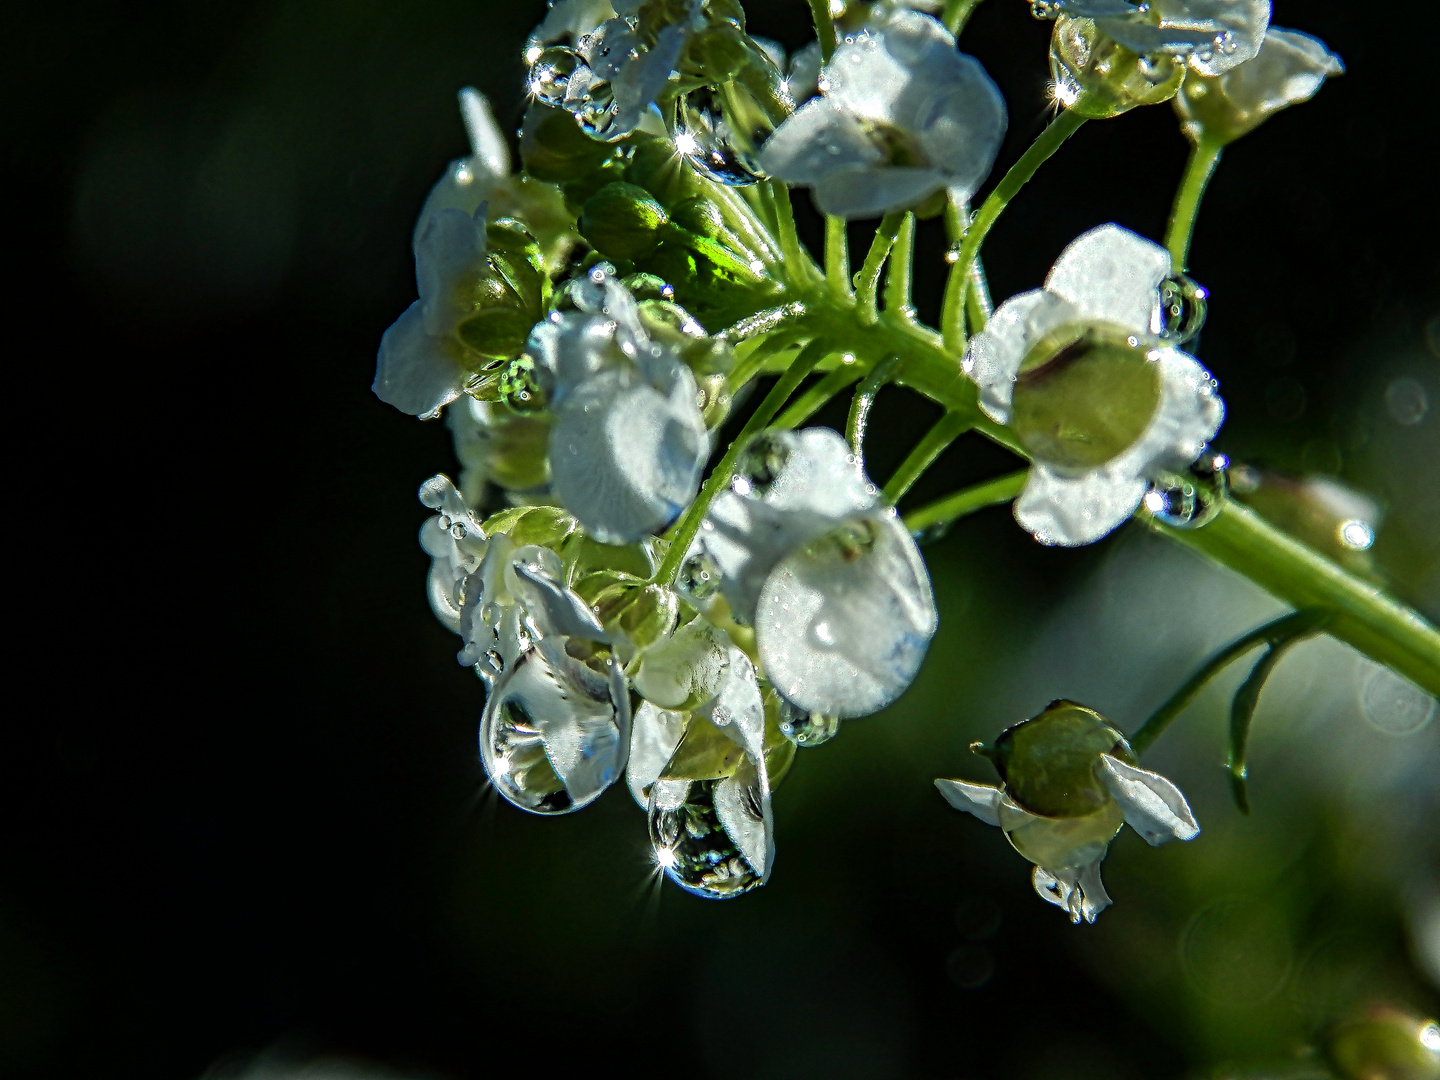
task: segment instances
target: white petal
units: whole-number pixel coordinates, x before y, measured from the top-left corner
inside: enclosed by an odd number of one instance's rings
[[[383,335],[377,358],[377,368],[372,390],[381,400],[410,415],[421,416],[433,415],[460,395],[466,373],[460,363],[461,347],[456,339],[432,337],[425,329],[422,304],[418,301],[410,306]]]
[[[1157,361],[1161,366],[1161,394],[1155,415],[1134,448],[1123,456],[1143,461],[1140,467],[1147,476],[1158,469],[1178,470],[1186,468],[1195,461],[1204,447],[1218,432],[1224,420],[1224,403],[1217,393],[1215,380],[1192,356],[1172,348],[1161,349]]]
[[[1203,112],[1203,95],[1222,94],[1226,103],[1232,134],[1237,137],[1258,125],[1275,112],[1313,97],[1326,78],[1342,74],[1345,69],[1339,57],[1329,51],[1323,43],[1310,35],[1271,26],[1267,31],[1258,53],[1253,59],[1223,74],[1213,83],[1198,83],[1193,89],[1189,86],[1175,99],[1187,132],[1196,141],[1203,132],[1200,123],[1191,113],[1189,104],[1193,96],[1198,110]]]
[[[662,707],[677,708],[693,700],[707,700],[718,694],[730,660],[730,642],[725,633],[702,619],[694,619],[676,630],[667,641],[646,651],[634,679],[635,690],[648,700]]]
[[[1102,755],[1097,766],[1099,777],[1123,812],[1126,820],[1153,847],[1175,839],[1187,841],[1198,835],[1200,830],[1192,812],[1183,795],[1175,785],[1161,775],[1129,765],[1107,754]]]
[[[840,170],[879,164],[883,155],[869,138],[859,120],[826,98],[809,101],[780,124],[765,143],[760,156],[761,165],[767,173],[792,185],[809,186]]]
[[[923,86],[930,88],[924,97],[913,93],[908,104],[929,163],[947,178],[945,186],[955,191],[960,201],[967,201],[989,175],[1009,124],[1003,96],[977,59],[950,49],[942,57],[932,83],[927,73],[917,73],[916,88]]]
[[[520,549],[509,565],[516,579],[511,588],[541,634],[547,636],[556,635],[606,643],[609,638],[590,607],[579,596],[542,568],[524,557],[528,549]]]
[[[683,24],[673,23],[660,31],[653,46],[623,64],[622,69],[613,82],[615,101],[619,108],[615,134],[632,132],[664,89],[679,60],[688,38],[687,28]]]
[[[1059,12],[1078,17],[1099,18],[1109,16],[1134,15],[1136,11],[1136,5],[1128,0],[1051,0],[1052,6]]]
[[[432,610],[443,625],[455,632],[461,631],[461,611],[466,580],[478,568],[487,548],[483,530],[448,478],[441,473],[421,485],[419,496],[423,505],[441,512],[427,520],[420,530],[420,546],[432,559],[427,588]]]
[[[783,558],[766,581],[755,614],[756,640],[766,675],[780,694],[800,709],[844,718],[869,715],[891,704],[913,682],[938,623],[927,571],[912,537],[891,510],[878,510],[840,525],[837,532]]]
[[[789,512],[803,511],[834,519],[871,509],[878,502],[879,490],[865,474],[860,460],[840,433],[829,428],[811,427],[796,431],[775,431],[762,434],[770,456],[779,457],[781,464],[764,488],[763,501],[777,510]],[[734,485],[736,492],[754,494],[743,480]]]
[[[1048,333],[1078,318],[1080,313],[1069,301],[1045,289],[1037,289],[1011,297],[996,310],[983,331],[971,338],[963,363],[964,370],[979,386],[981,409],[992,419],[1001,424],[1008,422],[1016,377],[1022,363],[1030,348]]]
[[[543,21],[530,35],[530,42],[542,45],[549,45],[569,37],[575,39],[591,32],[602,23],[617,15],[608,0],[552,0]]]
[[[676,387],[666,396],[622,367],[599,372],[576,388],[558,410],[548,443],[553,489],[567,510],[580,520],[587,532],[602,543],[629,543],[665,528],[697,494],[702,470],[709,453],[708,433],[697,402],[698,389],[690,372],[675,361]]]
[[[628,763],[626,773],[627,784],[634,799],[641,808],[648,810],[650,785],[654,784],[679,745],[685,726],[686,713],[663,709],[646,700],[642,703],[635,715]]]
[[[1032,880],[1035,890],[1043,899],[1066,910],[1074,924],[1083,920],[1092,924],[1099,912],[1110,905],[1111,900],[1104,889],[1099,870],[1099,860],[1081,867],[1047,868],[1037,866],[1032,873]]]
[[[477,168],[481,168],[493,178],[505,177],[510,171],[510,156],[507,142],[496,121],[487,99],[473,87],[464,87],[458,94],[462,115],[471,146],[472,160]]]
[[[696,708],[696,714],[709,720],[754,759],[760,762],[764,757],[765,711],[754,666],[743,651],[727,643],[725,666],[721,674],[718,691],[714,697]]]
[[[762,757],[758,761],[747,757],[742,762],[736,773],[715,784],[713,798],[717,819],[744,859],[762,879],[768,877],[774,857],[773,821],[770,792]]]
[[[999,810],[1004,794],[1001,788],[991,785],[982,785],[951,779],[937,778],[934,782],[943,797],[956,809],[970,813],[989,825],[1000,826]]]
[[[885,45],[884,36],[863,34],[853,41],[839,46],[822,72],[826,87],[824,94],[836,107],[856,117],[887,123],[897,123],[894,110],[910,82],[910,70]]]
[[[1087,318],[1108,323],[1141,336],[1148,336],[1160,303],[1158,286],[1171,272],[1171,259],[1165,248],[1113,223],[1095,228],[1083,234],[1066,247],[1047,277],[1044,288],[1069,300]]]
[[[1065,476],[1041,463],[1032,465],[1024,490],[1013,506],[1018,523],[1044,545],[1081,546],[1098,540],[1119,526],[1134,513],[1145,493],[1147,482],[1138,476],[1118,474],[1107,467],[1075,477]]]
[[[471,309],[464,286],[483,271],[486,246],[484,206],[472,217],[453,209],[443,209],[424,219],[415,242],[416,276],[426,330],[433,335],[449,335]]]

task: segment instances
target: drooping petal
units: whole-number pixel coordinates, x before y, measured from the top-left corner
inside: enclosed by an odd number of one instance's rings
[[[1099,540],[1128,519],[1139,506],[1148,483],[1137,475],[1102,468],[1075,477],[1063,475],[1042,463],[1034,463],[1024,489],[1014,505],[1014,513],[1018,523],[1044,545],[1081,546]]]
[[[441,623],[453,631],[459,632],[466,580],[479,566],[488,548],[482,528],[448,477],[439,474],[422,484],[419,495],[422,505],[440,512],[422,525],[419,538],[422,549],[433,558],[428,580],[428,593],[433,611]]]
[[[453,337],[434,337],[426,331],[422,303],[416,300],[387,330],[381,340],[372,390],[381,400],[410,415],[425,417],[433,416],[461,394],[466,375],[461,358],[461,345]]]
[[[958,780],[937,778],[934,782],[938,790],[950,805],[959,810],[970,813],[988,825],[1000,826],[999,808],[1004,795],[1003,790],[997,786],[976,784]]]
[[[667,641],[646,651],[633,681],[636,690],[649,701],[666,708],[687,708],[718,695],[730,658],[730,643],[724,632],[701,619],[694,619],[676,630]]]
[[[439,336],[451,334],[470,309],[464,286],[483,271],[486,248],[484,205],[472,217],[458,210],[447,209],[436,212],[425,219],[415,242],[416,279],[427,333]]]
[[[509,568],[513,576],[510,581],[511,590],[541,635],[549,636],[573,637],[596,642],[607,642],[609,638],[591,608],[574,591],[563,585],[559,578],[528,555],[545,549],[521,548],[512,559]]]
[[[698,392],[693,376],[676,361],[675,388],[666,395],[621,367],[596,373],[574,390],[557,413],[549,441],[553,488],[563,505],[581,522],[588,533],[602,543],[631,543],[670,524],[696,494],[709,447],[708,434],[697,402]]]
[[[721,780],[715,785],[713,797],[716,815],[720,824],[746,862],[763,881],[767,878],[773,864],[774,852],[773,821],[770,793],[762,756],[758,761],[747,756],[734,774]]]
[[[1038,866],[1033,870],[1032,881],[1037,894],[1047,901],[1060,907],[1068,913],[1072,922],[1077,924],[1082,920],[1092,924],[1100,912],[1111,904],[1111,900],[1103,888],[1098,860],[1085,866],[1049,869]]]
[[[1127,764],[1107,754],[1101,756],[1097,766],[1098,775],[1123,813],[1127,824],[1139,832],[1150,845],[1155,846],[1174,840],[1188,841],[1199,834],[1200,829],[1189,806],[1180,790],[1163,776]]]
[[[648,809],[650,786],[655,783],[674,753],[684,732],[686,713],[663,709],[647,700],[642,702],[634,717],[629,758],[626,771],[627,784],[634,799],[642,809]]]
[[[760,157],[762,166],[769,175],[796,186],[814,185],[842,168],[857,169],[881,164],[884,156],[869,138],[859,118],[839,107],[827,98],[819,98],[805,104],[778,126],[763,147]]]
[[[1111,324],[1143,338],[1150,335],[1160,304],[1159,285],[1171,272],[1171,259],[1165,248],[1113,223],[1089,230],[1067,246],[1046,278],[1045,289],[1067,299],[1088,319]]]
[[[1153,0],[1153,9],[1159,13],[1161,24],[1179,28],[1190,27],[1206,30],[1218,30],[1223,38],[1217,48],[1199,48],[1188,55],[1188,64],[1193,71],[1204,77],[1220,75],[1249,61],[1257,55],[1271,16],[1272,0]]]
[[[703,716],[744,749],[748,756],[758,761],[764,760],[765,711],[754,666],[742,650],[726,642],[725,666],[720,674],[719,684],[714,697],[696,707],[697,715]]]
[[[765,582],[755,614],[756,641],[767,677],[783,697],[802,710],[845,718],[868,715],[890,705],[914,680],[938,621],[927,572],[913,539],[891,509],[850,519],[828,535],[783,558]]]
[[[531,33],[529,40],[530,46],[551,44],[567,39],[577,39],[591,32],[603,22],[615,17],[616,13],[608,0],[551,0],[545,18]]]
[[[1008,423],[1016,378],[1022,363],[1030,348],[1048,333],[1081,316],[1074,304],[1047,289],[1036,289],[1011,297],[996,310],[983,331],[971,338],[963,363],[964,370],[979,385],[981,410],[998,423]]]

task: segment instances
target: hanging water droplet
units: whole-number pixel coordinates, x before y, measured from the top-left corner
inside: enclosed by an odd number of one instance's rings
[[[827,742],[837,734],[840,724],[839,718],[818,713],[810,713],[798,708],[781,698],[779,709],[779,728],[785,737],[800,747],[813,747]]]
[[[1054,20],[1062,13],[1060,4],[1046,0],[1032,0],[1031,7],[1031,13],[1034,18],[1044,20]]]
[[[1191,529],[1205,526],[1217,516],[1228,490],[1227,468],[1229,459],[1223,454],[1206,453],[1192,466],[1188,474],[1166,476],[1151,482],[1144,498],[1144,505],[1158,520],[1173,527]]]
[[[709,898],[722,899],[740,895],[763,883],[763,879],[747,861],[722,825],[716,807],[716,789],[727,780],[657,780],[652,789],[649,812],[649,831],[656,864],[676,883],[690,892]],[[760,807],[754,806],[746,809],[759,819]]]
[[[572,801],[561,779],[549,761],[541,734],[524,703],[514,697],[503,701],[482,726],[483,759],[492,783],[507,800],[521,808],[542,814],[559,814],[571,809]]]
[[[563,107],[572,113],[580,127],[592,137],[603,140],[622,136],[624,132],[616,132],[619,110],[611,83],[598,77],[590,67],[579,66],[572,72],[566,86]]]
[[[1176,274],[1164,280],[1160,287],[1161,302],[1158,333],[1161,338],[1176,346],[1182,345],[1197,337],[1206,319],[1208,291],[1184,274]]]
[[[533,60],[528,77],[528,90],[535,99],[545,105],[558,108],[564,105],[570,78],[582,64],[580,57],[571,49],[557,46],[542,50]]]
[[[752,498],[763,498],[785,467],[790,455],[790,448],[775,434],[766,432],[753,438],[738,457],[732,482],[732,489],[737,494]]]
[[[713,181],[730,186],[742,186],[752,184],[765,177],[756,158],[741,149],[725,116],[719,95],[711,88],[701,88],[685,95],[679,110],[675,144],[701,174]]]
[[[521,355],[507,363],[499,382],[500,399],[514,411],[521,414],[535,413],[543,409],[546,403],[546,397],[537,377],[534,360],[527,355]]]
[[[721,583],[721,572],[707,553],[702,550],[692,554],[683,562],[676,579],[676,588],[686,599],[704,605],[718,593]]]

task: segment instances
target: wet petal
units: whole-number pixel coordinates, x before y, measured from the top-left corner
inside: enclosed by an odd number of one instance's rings
[[[603,543],[629,543],[665,528],[695,496],[710,447],[693,376],[676,361],[676,386],[667,396],[622,367],[599,372],[576,388],[558,411],[549,441],[553,489],[566,509],[580,521],[588,533]]]
[[[767,677],[783,697],[803,710],[847,718],[871,714],[894,702],[914,680],[938,621],[927,572],[913,539],[891,510],[878,510],[849,521],[827,535],[782,559],[766,581],[755,614],[756,641]]]
[[[715,696],[695,709],[696,714],[707,719],[740,746],[754,759],[764,761],[764,748],[765,711],[754,666],[744,652],[726,641],[725,667],[720,674],[718,690]]]
[[[745,861],[763,881],[770,871],[774,856],[773,819],[770,793],[762,757],[757,761],[746,756],[735,774],[719,781],[715,786],[713,798],[717,819]]]
[[[848,219],[878,216],[914,205],[950,182],[947,174],[937,169],[896,166],[849,166],[835,171],[814,183],[813,192],[816,204],[822,213]]]
[[[964,370],[979,385],[981,410],[998,423],[1008,423],[1016,376],[1029,349],[1048,333],[1079,317],[1079,311],[1069,301],[1046,289],[1037,289],[1011,297],[998,308],[982,332],[971,338],[963,363]]]
[[[1159,13],[1162,26],[1189,27],[1218,31],[1225,36],[1221,47],[1210,49],[1202,47],[1190,54],[1188,64],[1197,74],[1208,77],[1223,74],[1249,61],[1257,55],[1270,20],[1272,0],[1153,0],[1153,9]]]
[[[1037,866],[1031,875],[1034,888],[1041,897],[1067,911],[1073,924],[1083,920],[1092,924],[1099,912],[1111,904],[1111,900],[1103,888],[1098,861],[1083,866],[1051,869]]]
[[[701,619],[694,619],[676,630],[667,641],[646,651],[634,679],[635,689],[649,701],[666,708],[689,708],[718,694],[729,660],[730,643],[724,632]]]
[[[949,779],[937,778],[934,782],[941,794],[952,807],[970,813],[988,825],[1000,826],[999,808],[1004,795],[1002,789],[993,785],[984,785]]]
[[[465,286],[483,271],[486,248],[484,206],[473,217],[454,209],[441,210],[425,219],[415,241],[416,277],[426,329],[432,335],[449,335],[471,310]]]
[[[821,98],[806,103],[777,127],[763,147],[760,157],[762,166],[767,173],[792,185],[807,186],[815,184],[840,170],[879,165],[884,157],[867,135],[859,119],[827,99]]]
[[[737,494],[760,499],[776,510],[787,512],[809,512],[832,520],[874,507],[879,497],[879,489],[865,474],[860,460],[839,433],[829,428],[813,427],[795,431],[767,431],[747,444],[738,461],[732,488]]]
[[[1186,841],[1193,839],[1201,831],[1181,791],[1163,776],[1127,764],[1107,754],[1101,756],[1097,766],[1099,777],[1123,812],[1126,820],[1153,847],[1175,839]]]
[[[1186,468],[1197,458],[1205,446],[1219,431],[1225,415],[1224,403],[1217,393],[1215,380],[1194,358],[1176,349],[1163,349],[1157,360],[1161,367],[1161,397],[1155,416],[1135,448],[1126,455],[1143,459],[1140,468],[1143,476],[1152,474],[1157,470],[1177,470]]]
[[[663,709],[647,700],[642,702],[634,718],[629,758],[626,773],[627,784],[634,799],[641,808],[648,810],[650,786],[655,783],[678,746],[685,728],[686,713]]]
[[[1138,507],[1148,484],[1138,476],[1105,468],[1074,477],[1062,475],[1044,464],[1038,462],[1032,466],[1025,488],[1013,508],[1018,523],[1044,545],[1079,546],[1098,541],[1128,519]]]
[[[594,613],[584,600],[544,569],[523,557],[526,549],[522,549],[510,563],[515,579],[512,585],[512,591],[542,635],[555,635],[605,643],[609,639]]]
[[[616,15],[608,0],[552,0],[543,21],[532,32],[529,39],[531,44],[548,45],[570,38],[576,39],[591,32],[602,23]]]
[[[665,88],[686,44],[689,35],[685,25],[673,23],[660,31],[653,46],[626,62],[613,83],[616,104],[620,107],[617,119],[617,132],[627,133],[634,130]]]
[[[381,400],[410,415],[431,416],[460,395],[466,374],[461,364],[461,348],[456,338],[431,336],[425,329],[422,303],[418,301],[410,306],[384,334],[378,353],[376,375],[371,389]]]
[[[487,548],[482,528],[448,477],[439,474],[421,485],[419,497],[422,504],[440,512],[422,525],[419,538],[422,549],[433,558],[428,580],[428,593],[433,611],[442,624],[459,633],[466,580],[479,566]]]
[[[1047,277],[1044,288],[1070,301],[1086,318],[1108,323],[1143,337],[1155,326],[1160,302],[1159,285],[1171,272],[1170,255],[1163,247],[1113,223],[1087,231],[1066,247]]]

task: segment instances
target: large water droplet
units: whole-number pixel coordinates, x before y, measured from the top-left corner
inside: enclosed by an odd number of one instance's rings
[[[701,174],[713,181],[731,186],[741,186],[754,183],[765,177],[756,158],[742,150],[725,116],[718,94],[709,87],[687,93],[681,105],[675,143]]]
[[[838,733],[840,722],[839,717],[807,712],[781,699],[779,715],[779,728],[785,737],[800,747],[814,747],[829,741]]]
[[[556,46],[543,50],[533,62],[528,75],[528,90],[536,100],[550,107],[563,107],[565,100],[570,77],[583,64],[580,58],[572,49]]]
[[[720,899],[741,895],[763,883],[763,879],[745,858],[722,824],[717,805],[717,788],[734,781],[734,777],[720,780],[657,780],[652,789],[649,813],[649,831],[656,862],[675,883],[691,892],[704,897]],[[745,813],[759,822],[762,808],[755,805],[745,808]]]
[[[775,480],[783,471],[791,453],[789,446],[777,435],[770,433],[762,433],[750,441],[737,459],[731,488],[739,495],[754,498],[761,498],[769,491]]]
[[[718,593],[721,583],[721,573],[718,567],[706,552],[701,550],[693,553],[683,562],[676,580],[676,588],[687,599],[704,605]]]
[[[488,751],[484,756],[491,781],[507,800],[524,809],[543,814],[563,813],[571,808],[572,801],[561,780],[548,759],[540,732],[524,703],[518,700],[507,700],[499,706],[488,733],[482,727],[482,738],[488,734]]]
[[[1161,338],[1178,347],[1194,339],[1202,328],[1206,318],[1208,291],[1184,274],[1176,274],[1164,280],[1160,286],[1161,303],[1158,332]]]
[[[508,362],[499,381],[500,398],[514,411],[521,414],[528,414],[540,411],[545,407],[546,397],[538,379],[534,360],[526,354]]]
[[[1217,516],[1228,490],[1227,468],[1229,458],[1220,454],[1206,454],[1192,466],[1188,474],[1171,476],[1152,481],[1144,497],[1144,505],[1158,520],[1173,527],[1191,529],[1205,526]]]

